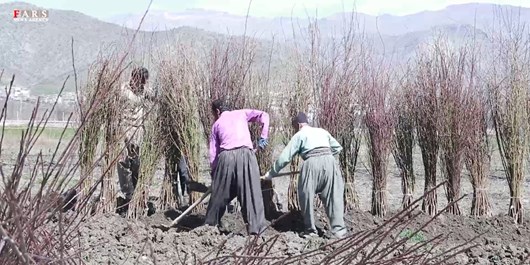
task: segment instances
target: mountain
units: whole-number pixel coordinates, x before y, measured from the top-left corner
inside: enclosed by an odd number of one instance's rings
[[[3,83],[15,73],[17,85],[29,87],[33,94],[46,94],[57,91],[66,77],[73,74],[72,59],[72,39],[76,68],[79,74],[86,74],[88,67],[103,54],[123,50],[127,45],[135,31],[107,22],[102,21],[75,11],[49,10],[49,20],[45,22],[16,22],[11,19],[13,9],[29,9],[44,8],[20,2],[0,4],[1,15],[0,20],[0,64],[0,68],[5,70]],[[137,36],[133,48],[137,54],[141,54],[154,45],[160,47],[172,41],[184,41],[195,44],[211,42],[220,35],[187,27],[183,27],[163,32],[150,32],[140,31]],[[72,81],[67,84],[67,89],[71,91],[75,85]]]
[[[125,15],[121,17],[124,27],[120,24],[102,21],[75,11],[49,9],[49,22],[16,22],[11,19],[13,9],[32,8],[40,8],[23,2],[0,4],[0,70],[5,69],[4,78],[0,81],[5,83],[11,74],[16,74],[16,85],[30,88],[33,94],[45,94],[56,93],[67,75],[72,75],[72,38],[77,72],[82,80],[91,64],[103,55],[124,51],[135,32],[135,15]],[[403,62],[411,58],[420,44],[428,42],[436,31],[457,44],[469,39],[474,33],[477,37],[477,42],[484,42],[488,35],[487,25],[493,21],[492,5],[473,4],[452,6],[440,11],[430,11],[402,17],[392,16],[377,17],[380,33],[368,27],[376,18],[361,14],[355,14],[356,18],[365,25],[367,39],[373,43],[373,47],[379,55],[389,56]],[[226,13],[201,10],[190,10],[185,12],[175,13],[152,11],[132,46],[133,53],[129,59],[150,66],[157,62],[158,50],[173,47],[175,43],[184,43],[202,53],[203,58],[208,58],[209,54],[204,48],[212,46],[216,41],[234,37],[223,33],[242,34],[244,29],[244,17],[231,15]],[[300,44],[303,38],[292,39],[291,18],[249,18],[247,30],[257,50],[255,59],[257,64],[265,63],[271,55],[274,62],[272,68],[276,71],[281,71],[282,63],[288,63],[289,55],[295,43]],[[319,30],[325,40],[329,39],[333,32],[341,32],[343,18],[353,15],[345,13],[319,19]],[[502,9],[508,12],[519,12],[524,21],[530,19],[530,9],[520,9],[504,5]],[[472,13],[478,9],[476,22],[481,25],[477,31],[471,26],[475,20]],[[269,38],[271,32],[276,32],[277,36],[284,36],[284,42],[277,42],[281,37],[275,38],[273,43]],[[307,19],[296,22],[302,31],[309,25]],[[160,24],[169,21],[176,22],[166,27],[160,29]],[[67,82],[67,90],[73,91],[74,82]],[[147,31],[156,27],[157,31]],[[274,51],[269,50],[274,46]]]
[[[434,27],[450,25],[475,25],[479,29],[488,32],[497,18],[509,16],[520,16],[522,22],[530,23],[530,8],[523,8],[514,6],[473,3],[469,4],[453,5],[439,11],[427,11],[405,16],[382,15],[377,17],[360,13],[339,13],[331,16],[318,19],[319,26],[322,32],[328,35],[333,32],[340,32],[343,28],[344,22],[353,17],[358,27],[368,33],[378,33],[383,35],[396,36],[419,31],[427,31]],[[239,16],[221,12],[195,9],[178,12],[154,10],[150,10],[144,21],[143,29],[151,31],[163,30],[185,26],[195,27],[209,31],[225,34],[227,33],[241,35],[245,33],[245,22],[247,27],[246,31],[249,35],[265,38],[276,37],[288,39],[292,37],[292,29],[300,27],[304,28],[309,25],[308,19],[283,17],[271,18],[263,18]],[[143,14],[124,14],[108,18],[106,21],[132,28],[136,28]]]

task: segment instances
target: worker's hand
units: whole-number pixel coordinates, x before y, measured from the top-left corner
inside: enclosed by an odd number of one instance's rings
[[[262,179],[267,180],[272,180],[272,174],[271,176],[270,171],[266,172],[266,173],[262,178]]]
[[[259,145],[260,149],[264,149],[268,144],[268,143],[267,139],[264,138],[260,138],[258,142],[258,147]]]

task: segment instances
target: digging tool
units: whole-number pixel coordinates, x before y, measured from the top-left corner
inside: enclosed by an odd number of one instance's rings
[[[187,208],[182,214],[172,221],[172,222],[169,226],[163,225],[160,226],[166,230],[174,227],[188,214],[198,205],[206,199],[211,193],[211,186],[202,196],[202,197]]]
[[[211,186],[210,186],[207,191],[203,194],[201,198],[188,207],[182,214],[172,221],[172,223],[168,226],[162,225],[163,228],[168,229],[174,227],[188,214],[198,205],[208,197],[211,193]],[[293,174],[297,174],[300,172],[298,171],[294,172],[291,172],[281,173],[273,177],[278,177],[285,176]],[[261,176],[260,179],[264,179],[264,176]]]
[[[294,171],[290,172],[280,173],[272,177],[273,178],[274,178],[290,175],[294,174],[298,174],[301,172],[297,171]],[[261,176],[260,179],[264,180],[265,178],[265,176]]]
[[[189,191],[197,192],[202,193],[204,193],[208,191],[209,187],[208,188],[205,184],[195,181],[190,181],[187,183]]]

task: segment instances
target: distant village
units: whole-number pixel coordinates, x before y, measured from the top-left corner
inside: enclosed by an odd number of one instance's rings
[[[40,96],[41,103],[48,103],[53,104],[57,99],[58,94],[44,95],[35,95],[31,93],[30,89],[23,87],[13,86],[11,92],[10,101],[35,102]],[[76,94],[73,92],[65,92],[58,98],[58,104],[63,104],[67,105],[76,103]],[[6,91],[2,89],[0,92],[0,99],[4,100],[6,97]]]
[[[40,99],[40,113],[44,115],[46,109],[50,110],[57,99],[57,104],[51,117],[50,122],[65,122],[72,113],[76,116],[76,94],[73,92],[63,92],[61,96],[58,99],[58,94],[44,95],[40,95],[32,94],[29,88],[17,86],[13,86],[9,98],[7,114],[7,120],[14,124],[18,122],[24,123],[26,121],[31,117],[33,109],[36,105],[38,99]],[[6,92],[4,89],[0,89],[0,101],[5,101],[6,97]]]

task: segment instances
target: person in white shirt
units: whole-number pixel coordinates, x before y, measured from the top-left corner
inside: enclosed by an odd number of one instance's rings
[[[126,213],[128,208],[128,203],[131,199],[137,184],[140,164],[139,158],[140,146],[143,140],[144,130],[144,116],[150,102],[154,101],[156,97],[147,85],[149,77],[149,73],[147,69],[143,67],[137,67],[132,71],[130,80],[121,86],[118,98],[120,108],[119,111],[120,117],[118,118],[120,135],[125,135],[122,147],[123,151],[120,160],[117,165],[120,190],[118,200],[122,199],[118,204],[118,213]]]

